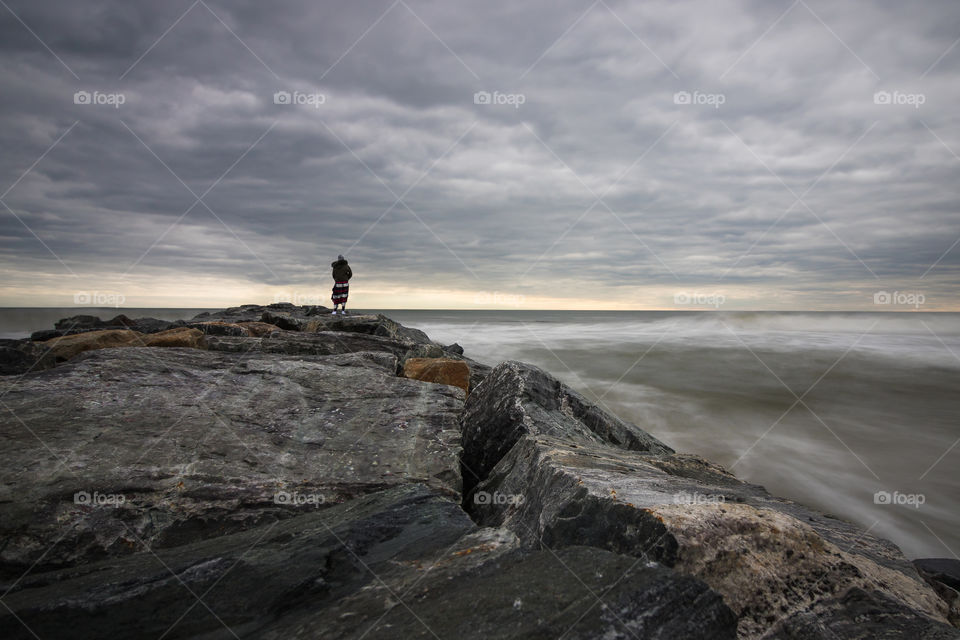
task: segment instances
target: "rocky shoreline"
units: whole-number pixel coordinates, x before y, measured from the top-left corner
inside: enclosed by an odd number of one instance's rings
[[[775,497],[697,456],[679,454],[641,429],[606,412],[542,370],[516,361],[489,367],[382,315],[331,316],[326,308],[246,305],[181,321],[74,316],[25,340],[0,342],[0,401],[3,409],[0,517],[0,634],[5,638],[558,638],[960,638],[960,560],[907,560],[895,545],[839,518]]]

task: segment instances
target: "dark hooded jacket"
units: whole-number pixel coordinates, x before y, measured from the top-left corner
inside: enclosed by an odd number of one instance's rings
[[[346,259],[342,260],[336,260],[331,265],[333,270],[332,274],[333,278],[336,282],[342,282],[349,281],[352,276],[352,271]]]

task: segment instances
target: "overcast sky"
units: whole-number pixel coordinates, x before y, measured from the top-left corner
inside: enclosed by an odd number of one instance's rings
[[[353,265],[352,307],[880,309],[919,309],[960,310],[960,44],[960,4],[953,0],[910,3],[807,0],[660,2],[561,0],[519,2],[244,0],[95,1],[3,0],[0,10],[0,261],[0,305],[70,306],[76,295],[114,296],[129,306],[218,306],[286,298],[329,305],[330,261],[343,252]],[[901,293],[888,305],[873,304],[880,291]]]

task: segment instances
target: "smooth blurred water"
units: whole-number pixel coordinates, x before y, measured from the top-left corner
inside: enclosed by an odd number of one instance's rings
[[[441,343],[459,342],[469,357],[491,364],[512,358],[537,364],[619,416],[632,421],[681,452],[697,453],[726,467],[745,480],[765,485],[770,491],[851,520],[899,544],[909,557],[955,557],[960,550],[960,419],[960,313],[888,313],[487,311],[383,310],[404,325],[420,328]],[[22,337],[68,315],[87,313],[106,319],[121,312],[130,317],[189,318],[201,310],[147,309],[0,309],[0,336]],[[877,491],[924,496],[920,507],[875,503]]]

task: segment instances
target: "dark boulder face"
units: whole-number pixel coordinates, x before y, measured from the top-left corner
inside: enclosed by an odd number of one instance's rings
[[[671,449],[635,425],[628,423],[590,403],[580,394],[538,368],[525,363],[505,362],[493,369],[469,397],[463,416],[465,485],[468,489],[485,478],[493,467],[523,435],[551,435],[583,443],[607,443],[630,450],[654,453],[673,453]]]
[[[48,347],[34,342],[30,339],[16,340],[2,339],[0,343],[0,376],[22,375],[34,371],[39,371],[53,367],[56,362]]]
[[[10,375],[21,374],[27,371],[33,363],[31,361],[28,355],[14,345],[2,344],[0,347],[0,375]],[[16,341],[10,341],[12,344]]]

